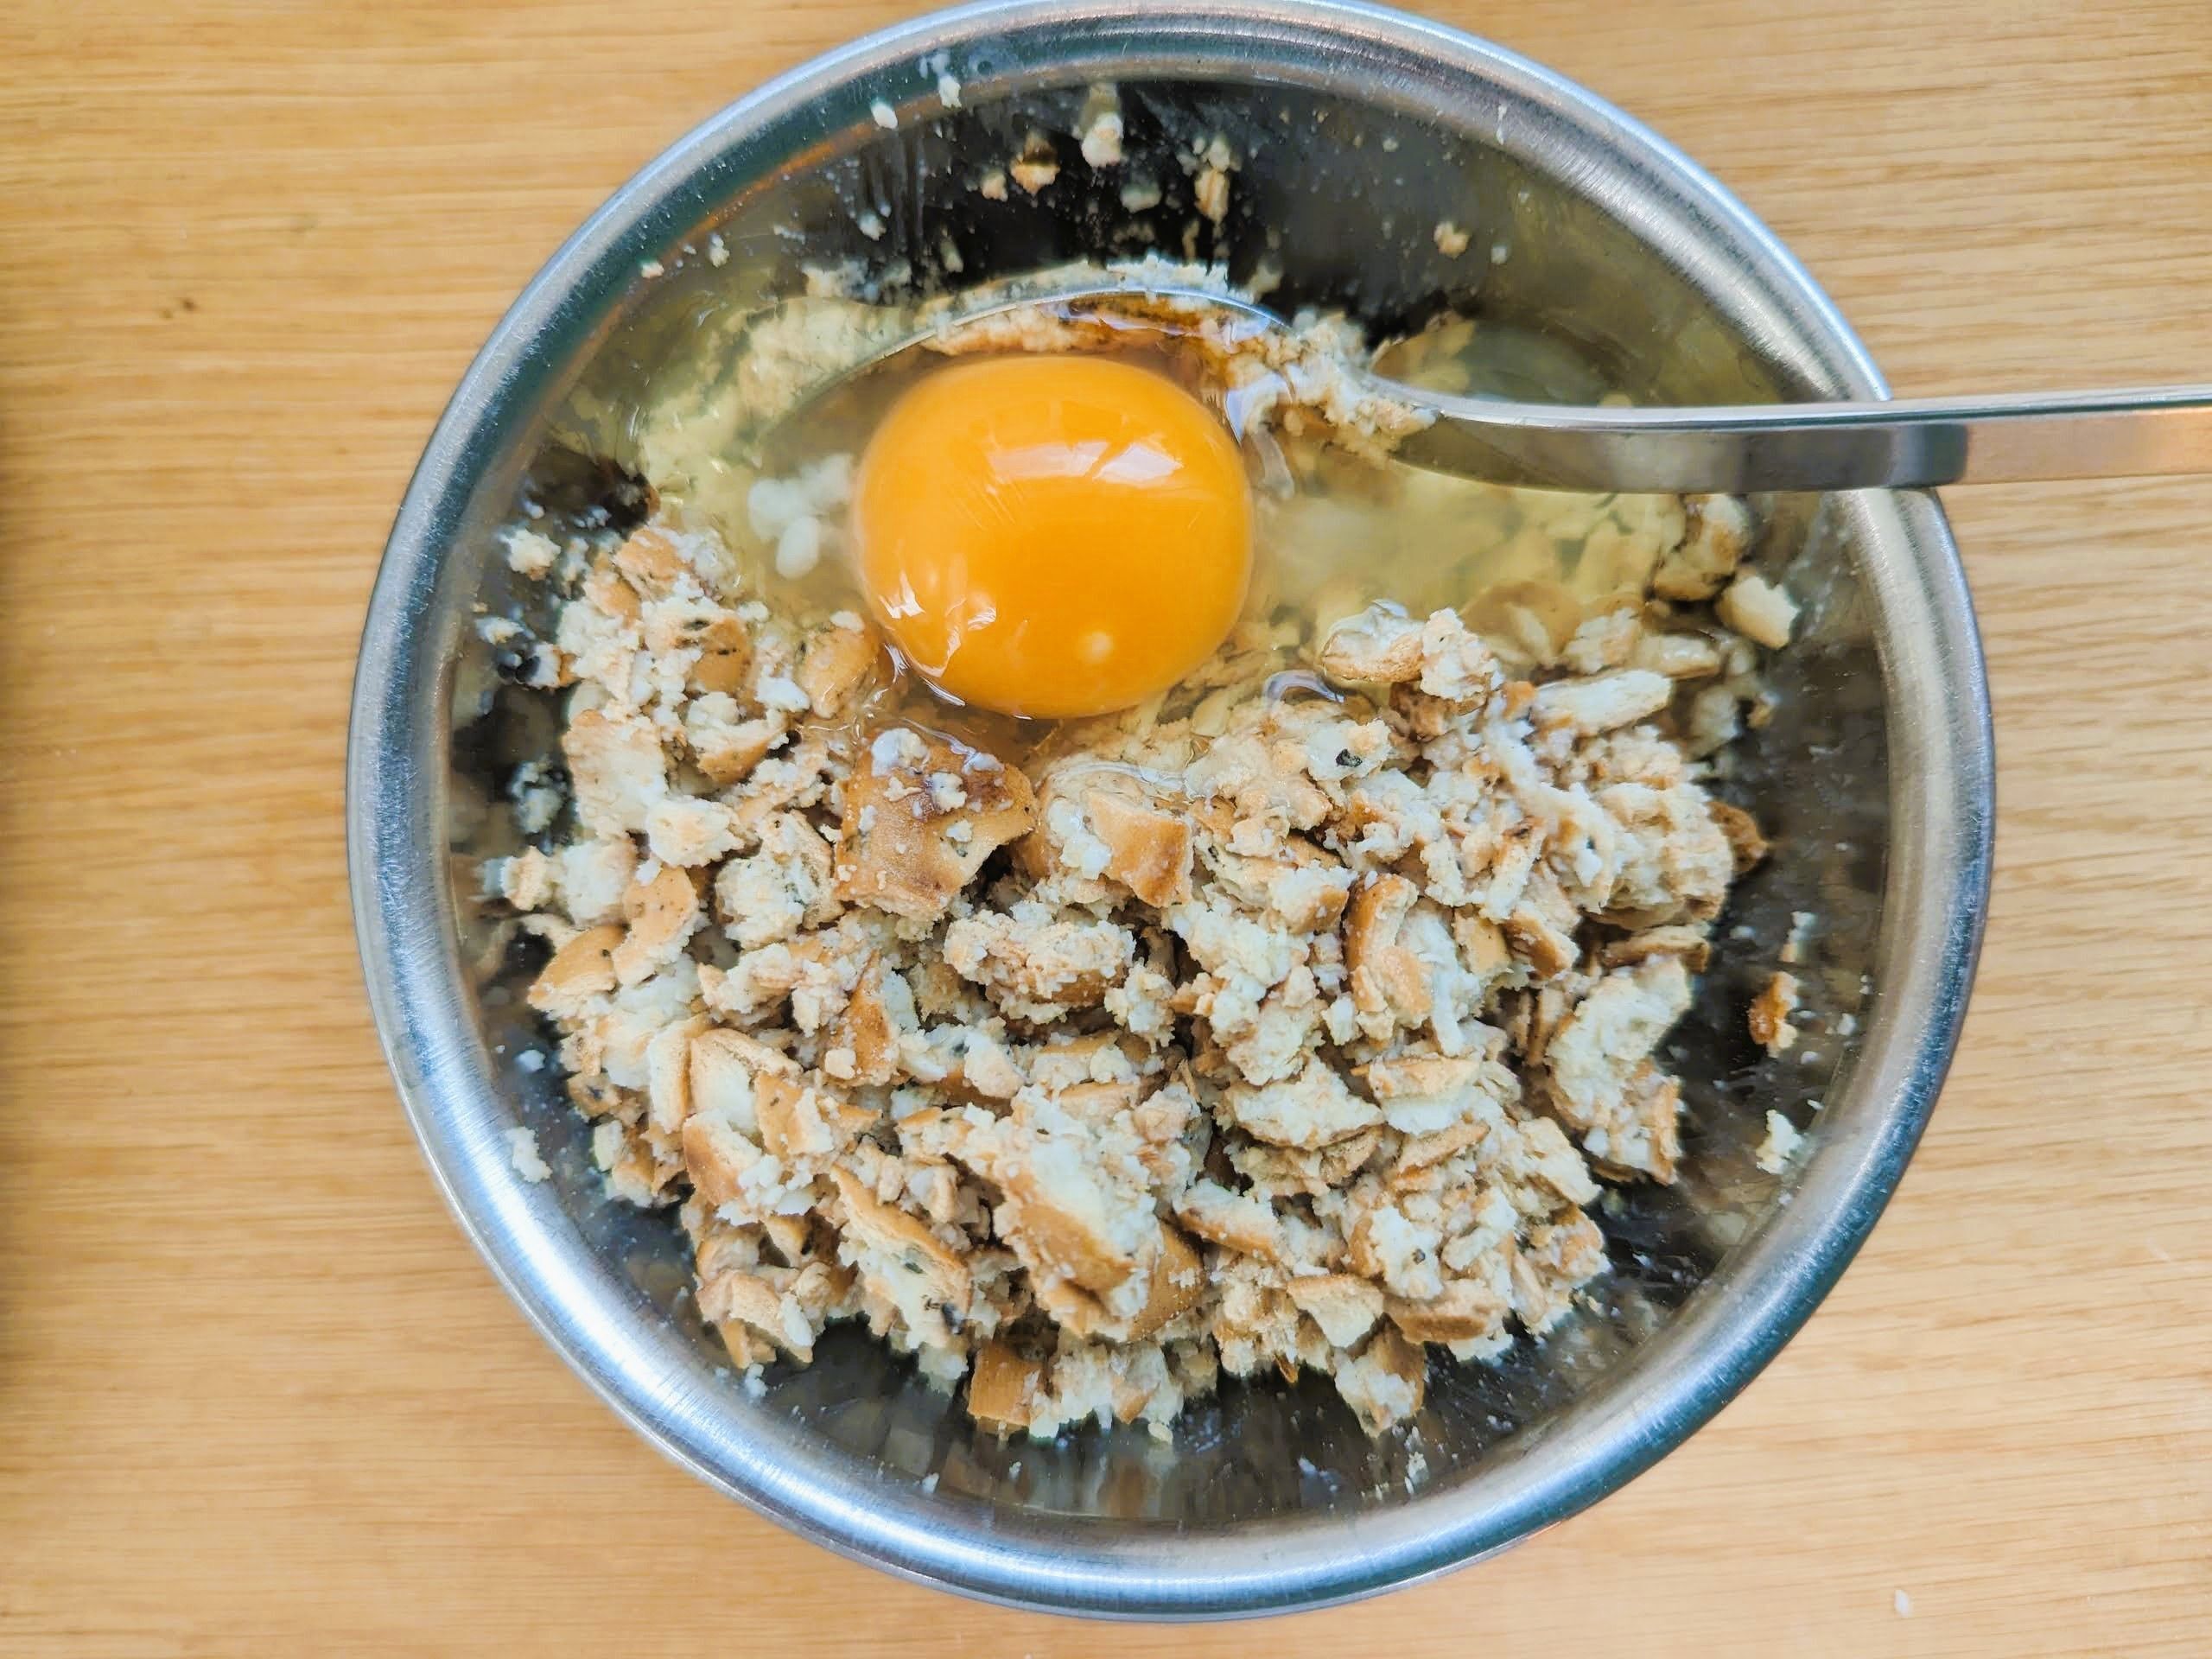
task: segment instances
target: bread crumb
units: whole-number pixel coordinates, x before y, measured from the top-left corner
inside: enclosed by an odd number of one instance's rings
[[[1092,86],[1078,118],[1081,152],[1086,163],[1096,169],[1117,166],[1123,161],[1123,123],[1116,88],[1107,85]]]
[[[1756,1154],[1757,1166],[1769,1173],[1780,1174],[1795,1156],[1802,1145],[1803,1136],[1780,1110],[1770,1110],[1766,1116],[1766,1135]]]
[[[1007,167],[1007,173],[1015,184],[1029,194],[1035,195],[1049,187],[1058,179],[1059,169],[1056,154],[1049,140],[1040,132],[1032,130],[1021,152]]]
[[[1233,166],[1224,139],[1217,137],[1209,147],[1194,186],[1194,202],[1200,214],[1217,226],[1227,216],[1230,191],[1230,171]]]
[[[1799,982],[1793,975],[1777,970],[1751,1004],[1747,1017],[1751,1035],[1770,1056],[1779,1056],[1795,1045],[1798,1033],[1789,1017],[1798,1005]]]
[[[1725,626],[1770,649],[1781,649],[1789,644],[1799,609],[1783,590],[1753,572],[1738,575],[1715,604],[1715,613]]]
[[[542,1183],[550,1178],[552,1172],[541,1155],[535,1133],[527,1127],[515,1126],[506,1131],[511,1164],[517,1174],[524,1181],[533,1185]]]

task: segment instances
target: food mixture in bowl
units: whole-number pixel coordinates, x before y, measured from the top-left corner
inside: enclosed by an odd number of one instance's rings
[[[804,401],[798,385],[912,322],[827,276],[743,340],[733,366],[642,411],[635,524],[552,537],[527,519],[507,533],[510,566],[561,595],[549,638],[506,616],[481,624],[523,677],[557,700],[568,779],[532,779],[517,806],[533,845],[486,867],[486,883],[551,950],[532,989],[613,1193],[677,1211],[695,1249],[698,1304],[741,1369],[806,1360],[830,1321],[859,1319],[991,1426],[1045,1436],[1090,1417],[1167,1426],[1221,1376],[1321,1371],[1373,1432],[1420,1408],[1431,1347],[1477,1364],[1554,1328],[1607,1263],[1595,1210],[1612,1184],[1675,1180],[1682,1100],[1661,1045],[1688,1004],[1732,880],[1764,852],[1758,825],[1706,787],[1742,727],[1762,718],[1759,654],[1788,642],[1791,601],[1756,569],[1754,512],[1734,498],[1584,498],[1510,492],[1414,473],[1388,460],[1400,412],[1356,397],[1340,372],[1363,344],[1340,319],[1305,319],[1287,340],[1196,318],[1052,316],[944,331],[939,357]],[[1066,499],[1059,543],[957,517],[998,439],[952,429],[976,410],[1050,424],[1080,402],[1078,362],[1151,378],[1139,399],[1192,397],[1216,412],[1217,451],[1170,411],[1144,442],[1101,438],[1096,479],[1211,478],[1186,540],[1166,517],[1123,522],[1127,492]],[[1413,341],[1400,369],[1444,382],[1483,332],[1459,322]],[[736,443],[734,412],[792,405],[762,452]],[[1021,587],[1024,546],[1067,575]],[[1009,360],[1028,365],[1005,384],[949,378]],[[519,1129],[518,1171],[543,1174]]]

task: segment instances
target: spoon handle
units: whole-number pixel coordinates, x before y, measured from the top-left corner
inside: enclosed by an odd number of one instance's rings
[[[1690,408],[1568,407],[1447,397],[1390,385],[1381,389],[1437,415],[1433,424],[1398,445],[1397,458],[1416,467],[1526,487],[1605,492],[1707,492],[1820,491],[2212,473],[2212,385],[2052,394]]]

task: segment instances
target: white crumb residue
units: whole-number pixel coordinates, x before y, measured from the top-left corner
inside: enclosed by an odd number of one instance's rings
[[[1465,253],[1471,242],[1470,233],[1449,219],[1438,221],[1433,230],[1433,236],[1435,245],[1440,252],[1450,257],[1456,257]]]
[[[962,83],[949,73],[939,73],[935,84],[940,102],[948,111],[962,108]]]
[[[518,1068],[525,1073],[533,1074],[542,1071],[547,1064],[547,1058],[542,1051],[534,1048],[523,1050],[515,1056],[515,1063]]]
[[[1008,178],[1006,169],[995,168],[987,170],[979,180],[976,188],[978,193],[988,200],[1001,201],[1008,200]]]
[[[880,240],[886,232],[886,225],[880,215],[872,210],[864,210],[855,215],[855,223],[863,235],[872,240]]]
[[[1078,118],[1081,152],[1086,162],[1095,168],[1118,166],[1123,159],[1124,125],[1116,87],[1103,84],[1091,86]]]
[[[1157,181],[1147,179],[1133,179],[1123,185],[1120,192],[1120,200],[1124,210],[1133,213],[1146,212],[1159,206],[1164,198],[1161,188]]]
[[[541,1155],[535,1133],[527,1127],[517,1126],[506,1130],[511,1165],[520,1178],[530,1184],[539,1184],[550,1179],[552,1172]]]
[[[1781,1174],[1800,1149],[1804,1137],[1783,1113],[1777,1110],[1770,1110],[1766,1116],[1766,1135],[1756,1154],[1756,1161],[1761,1169],[1771,1174]]]
[[[507,565],[517,574],[533,579],[545,575],[551,570],[559,551],[556,543],[541,533],[523,526],[516,526],[508,531],[505,539]]]
[[[1200,215],[1217,226],[1226,218],[1230,195],[1230,174],[1238,164],[1225,137],[1217,133],[1192,160],[1197,171],[1193,195]]]
[[[1085,130],[1081,144],[1082,154],[1088,163],[1096,168],[1117,166],[1123,159],[1122,142],[1123,131],[1122,117],[1116,111],[1101,113]]]
[[[665,274],[665,266],[658,259],[641,262],[639,269],[641,276],[647,279],[658,278]]]
[[[709,236],[707,257],[710,265],[718,269],[726,265],[729,257],[728,248],[721,233],[715,232]]]
[[[1904,1590],[1897,1589],[1893,1593],[1893,1608],[1897,1617],[1910,1618],[1913,1612],[1913,1604],[1910,1597]]]
[[[878,126],[888,130],[895,130],[899,125],[899,117],[897,111],[887,101],[878,99],[873,102],[870,107],[872,117]]]
[[[1028,135],[1020,155],[1009,164],[1007,171],[1015,185],[1029,194],[1038,194],[1055,182],[1059,172],[1057,153],[1048,138],[1040,131],[1033,130]]]
[[[1501,239],[1492,245],[1490,251],[1490,261],[1494,265],[1502,265],[1509,260],[1511,251],[1510,245]]]
[[[757,699],[765,708],[792,713],[804,712],[810,705],[809,695],[793,680],[785,676],[765,676],[758,682],[755,693]]]

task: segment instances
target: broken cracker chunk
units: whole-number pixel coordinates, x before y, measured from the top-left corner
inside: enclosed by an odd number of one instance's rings
[[[573,716],[561,741],[571,774],[579,818],[588,830],[599,834],[645,831],[649,810],[666,792],[664,760],[660,739],[651,721],[634,715],[609,714],[593,709]]]
[[[1338,1347],[1351,1347],[1368,1333],[1385,1312],[1384,1294],[1367,1279],[1351,1274],[1337,1274],[1291,1278],[1285,1288],[1291,1301],[1318,1325],[1329,1341]]]
[[[1354,895],[1348,909],[1344,931],[1346,959],[1354,1002],[1363,1014],[1391,1015],[1400,1023],[1414,1024],[1427,1017],[1433,1005],[1426,975],[1419,958],[1400,944],[1400,935],[1419,898],[1419,890],[1404,877],[1388,874],[1373,880]]]
[[[1351,1092],[1334,1067],[1315,1056],[1290,1080],[1257,1087],[1241,1082],[1231,1084],[1224,1096],[1224,1108],[1232,1122],[1256,1139],[1276,1146],[1310,1149],[1328,1146],[1382,1122],[1383,1113],[1375,1103]]]
[[[1390,1322],[1408,1338],[1417,1343],[1451,1343],[1494,1336],[1500,1332],[1511,1308],[1508,1300],[1489,1284],[1473,1278],[1447,1281],[1440,1296],[1421,1303],[1395,1297],[1388,1300],[1387,1309]]]
[[[1782,588],[1751,572],[1739,573],[1714,606],[1716,616],[1727,626],[1763,646],[1777,651],[1789,644],[1799,610]]]
[[[1194,842],[1189,819],[1101,789],[1086,792],[1082,804],[1090,824],[1109,851],[1103,874],[1121,882],[1145,903],[1161,908],[1189,898]]]
[[[622,943],[613,952],[612,963],[618,980],[625,985],[634,984],[673,962],[704,917],[698,893],[687,871],[674,865],[663,865],[646,880],[634,880],[623,896],[622,909],[630,924]]]
[[[856,626],[832,626],[810,640],[794,678],[814,714],[824,719],[836,719],[855,707],[875,677],[881,659],[881,645],[873,627],[864,622]]]
[[[1331,678],[1343,683],[1395,684],[1415,680],[1421,673],[1423,624],[1391,607],[1377,604],[1337,623],[1329,632],[1318,655],[1321,668]]]
[[[590,998],[613,991],[617,982],[612,955],[623,940],[626,929],[609,923],[580,931],[569,939],[553,956],[531,988],[527,997],[532,1008],[556,1017],[574,1017]]]
[[[987,753],[903,726],[880,728],[865,748],[863,760],[847,784],[836,862],[837,897],[915,920],[941,915],[993,851],[1035,827],[1035,799],[1025,774]]]
[[[1144,1340],[1198,1306],[1204,1298],[1206,1281],[1202,1261],[1186,1237],[1176,1228],[1162,1224],[1160,1242],[1150,1274],[1147,1300],[1141,1312],[1131,1320],[1123,1339],[1131,1342]]]
[[[1778,1056],[1795,1046],[1798,1033],[1789,1017],[1798,1005],[1799,981],[1787,971],[1776,971],[1750,1006],[1747,1019],[1751,1035],[1770,1055]]]
[[[1423,1349],[1388,1324],[1378,1329],[1357,1357],[1340,1366],[1335,1375],[1336,1388],[1370,1433],[1379,1433],[1418,1414],[1425,1399],[1427,1364]]]
[[[981,1423],[1005,1433],[1029,1427],[1046,1370],[1042,1361],[1024,1354],[1005,1341],[993,1340],[984,1344],[976,1356],[968,1384],[967,1403],[969,1414]]]

